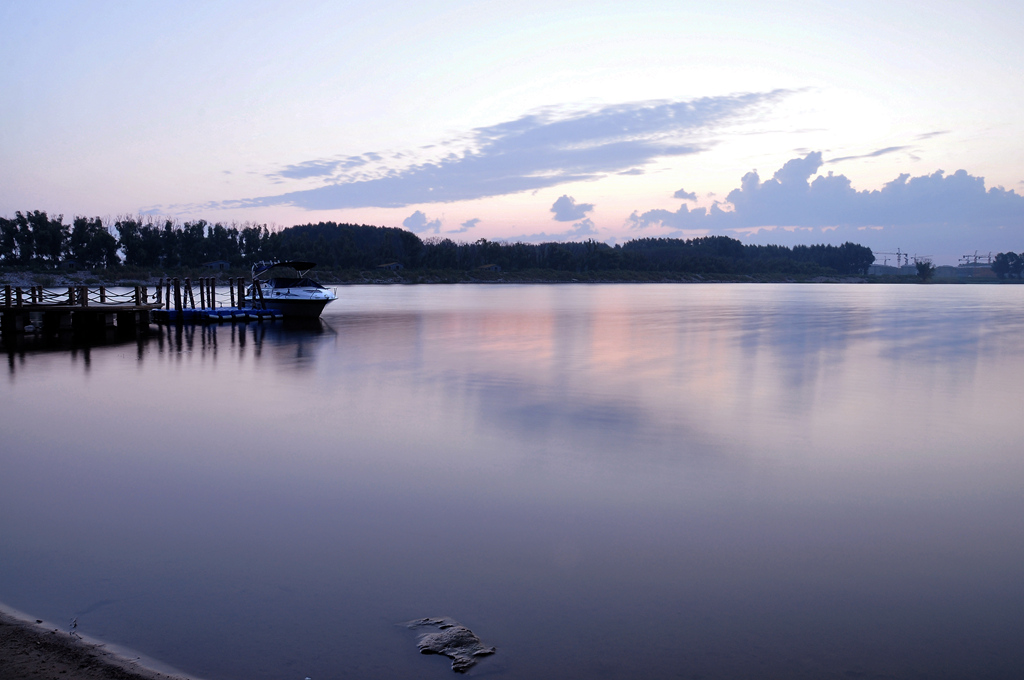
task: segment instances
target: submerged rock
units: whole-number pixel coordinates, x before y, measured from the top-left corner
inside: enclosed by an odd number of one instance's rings
[[[473,632],[450,618],[442,617],[440,618],[426,618],[412,621],[407,624],[410,629],[429,627],[437,628],[440,632],[423,634],[417,642],[421,654],[439,654],[451,658],[453,671],[461,673],[466,671],[477,663],[478,657],[490,655],[496,653],[496,648],[485,646]]]

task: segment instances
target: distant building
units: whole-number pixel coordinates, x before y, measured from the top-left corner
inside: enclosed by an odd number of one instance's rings
[[[221,271],[230,269],[230,262],[223,260],[217,260],[204,263],[202,265],[204,268]]]
[[[377,266],[376,269],[393,270],[400,270],[405,268],[401,263],[395,262],[383,264]]]
[[[868,275],[881,275],[908,276],[917,275],[917,270],[916,265],[910,265],[894,266],[873,264],[868,267]]]
[[[977,264],[979,265],[969,264],[957,266],[945,265],[935,267],[934,277],[938,279],[980,279],[985,280],[998,278],[989,265]]]
[[[995,279],[997,276],[989,264],[962,264],[957,267],[959,278]]]
[[[484,271],[501,272],[501,267],[496,264],[486,264],[476,268],[479,270]]]

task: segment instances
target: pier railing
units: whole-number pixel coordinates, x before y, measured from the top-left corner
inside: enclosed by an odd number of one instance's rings
[[[56,307],[60,306],[77,307],[87,307],[92,305],[111,306],[144,306],[150,303],[147,286],[134,286],[130,292],[119,292],[111,290],[105,286],[91,289],[83,285],[70,286],[66,288],[55,289],[42,286],[16,287],[5,285],[3,291],[3,304],[4,308],[41,307]]]
[[[0,330],[4,335],[42,329],[44,333],[68,329],[93,330],[116,326],[123,329],[138,328],[152,322],[215,321],[275,318],[279,313],[263,309],[261,292],[256,288],[256,300],[246,300],[246,279],[230,277],[227,282],[228,294],[218,293],[218,281],[214,278],[199,278],[194,281],[188,277],[160,279],[152,293],[149,286],[141,285],[115,287],[76,285],[58,288],[39,286],[4,286],[0,298]]]
[[[246,280],[230,278],[227,283],[229,301],[224,299],[224,293],[218,300],[217,279],[203,277],[194,281],[190,278],[176,278],[160,279],[151,295],[149,286],[135,285],[128,292],[112,290],[117,287],[76,285],[58,288],[39,286],[18,286],[4,285],[1,304],[3,308],[81,307],[98,306],[122,307],[126,306],[147,307],[155,309],[206,309],[226,306],[243,307],[246,301]]]
[[[225,308],[225,297],[230,297],[231,308],[244,306],[246,295],[244,278],[228,279],[229,296],[221,294],[218,301],[217,281],[213,278],[183,278],[161,279],[153,291],[146,285],[123,286],[98,286],[74,285],[58,288],[34,285],[28,286],[4,285],[0,294],[0,333],[6,339],[28,332],[48,334],[69,330],[93,334],[113,329],[123,332],[146,327],[158,315],[180,322],[187,316],[191,319],[196,311],[210,314]]]

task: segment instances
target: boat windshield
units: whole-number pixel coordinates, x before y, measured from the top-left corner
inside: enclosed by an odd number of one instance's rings
[[[254,278],[261,278],[268,279],[279,274],[285,276],[302,277],[309,271],[315,267],[315,263],[303,261],[262,261],[254,264],[252,268],[252,274]]]
[[[297,278],[274,277],[266,281],[267,285],[272,288],[324,288],[319,283],[307,277]]]

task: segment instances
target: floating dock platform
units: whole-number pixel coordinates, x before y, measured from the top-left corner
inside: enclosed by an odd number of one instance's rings
[[[172,309],[158,309],[150,312],[150,318],[154,323],[163,324],[173,324],[182,323],[186,324],[233,323],[255,321],[259,322],[279,320],[284,318],[282,313],[278,310],[229,307],[198,309],[184,308],[180,310]]]

